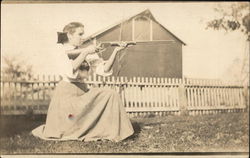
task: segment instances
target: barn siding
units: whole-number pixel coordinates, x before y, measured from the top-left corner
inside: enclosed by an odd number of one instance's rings
[[[123,23],[122,26],[121,39],[120,38],[120,27],[121,29],[120,25],[117,26],[111,29],[106,32],[105,32],[97,37],[97,41],[118,41],[120,40],[127,41],[131,41],[132,39],[132,22],[130,21]]]
[[[122,64],[122,68],[120,70],[119,76],[134,77],[159,77],[182,78],[182,59],[181,48],[182,50],[181,44],[177,43],[172,43],[167,42],[163,43],[150,42],[145,44],[138,44],[125,50],[126,55],[122,59],[119,64]],[[116,76],[118,72],[119,67],[118,63],[119,53],[113,67],[114,74],[112,75]],[[108,59],[113,49],[114,48],[108,48],[108,50],[103,53],[103,58]]]
[[[130,19],[130,21],[123,23],[122,28],[122,40],[125,41],[132,41],[132,22]]]
[[[97,41],[117,41],[119,40],[120,28],[121,27],[117,26],[101,34],[97,37]]]
[[[153,20],[152,26],[153,24],[153,40],[173,40],[178,41],[178,40],[161,26],[159,25],[161,24],[159,24],[154,21]]]

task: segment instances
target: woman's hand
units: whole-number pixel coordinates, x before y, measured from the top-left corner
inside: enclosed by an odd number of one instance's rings
[[[118,52],[126,48],[127,47],[123,47],[119,46],[120,47],[117,47],[113,50],[116,52]]]
[[[82,50],[83,52],[87,52],[87,54],[94,54],[96,51],[96,46],[94,45],[90,45],[84,48],[82,48]]]
[[[83,52],[85,50],[86,51],[87,49],[88,54],[92,54],[103,51],[106,49],[100,46],[102,45],[95,46],[97,45],[89,45],[88,47],[84,48],[83,47]]]
[[[113,50],[116,52],[118,52],[126,48],[127,44],[125,43],[121,43],[120,46],[117,47]]]
[[[126,48],[127,47],[127,43],[125,42],[121,42],[118,47],[115,48],[114,51],[118,52]]]
[[[97,45],[96,48],[96,54],[97,52],[100,56],[105,50],[106,52],[106,48],[104,48],[102,43],[101,43]]]

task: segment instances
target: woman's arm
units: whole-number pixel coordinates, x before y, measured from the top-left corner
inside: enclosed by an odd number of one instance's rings
[[[104,66],[104,72],[109,72],[111,69],[114,63],[115,59],[116,56],[118,52],[124,49],[126,47],[116,47],[110,57],[106,62]]]
[[[69,56],[76,57],[83,51],[87,51],[87,49],[92,49],[92,47],[95,47],[95,51],[98,52],[106,50],[105,48],[101,47],[101,45],[96,45],[98,46],[92,45],[89,46],[85,48],[81,48],[70,50],[66,50],[66,54]]]
[[[93,45],[87,47],[85,48],[76,50],[72,50],[65,52],[68,53],[78,53],[78,52],[80,53],[76,59],[74,59],[72,63],[74,73],[77,70],[81,64],[85,59],[88,54],[90,54],[95,53],[96,49],[97,48]]]

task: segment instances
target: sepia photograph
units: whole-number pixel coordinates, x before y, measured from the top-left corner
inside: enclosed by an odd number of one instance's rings
[[[163,157],[193,156],[216,157],[249,157],[249,76],[250,2],[218,2],[192,1],[186,2],[140,1],[22,1],[6,0],[1,3],[1,88],[0,133],[0,157],[29,157],[33,156],[90,157]]]

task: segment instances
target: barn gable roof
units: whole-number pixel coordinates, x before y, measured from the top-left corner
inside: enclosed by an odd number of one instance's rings
[[[186,45],[186,43],[185,43],[179,38],[171,32],[165,27],[156,20],[149,9],[147,9],[137,14],[122,20],[123,21],[120,21],[116,23],[101,30],[87,37],[85,41],[86,43],[89,40],[91,40],[111,29],[123,23],[132,19],[137,16],[141,16],[142,15],[147,16],[157,23],[164,29],[168,32],[184,45]]]

